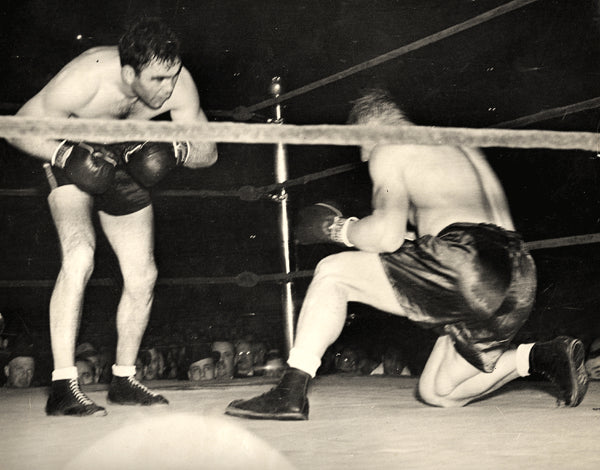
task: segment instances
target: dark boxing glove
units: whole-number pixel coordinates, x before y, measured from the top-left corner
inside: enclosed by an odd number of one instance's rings
[[[337,243],[350,247],[355,246],[348,240],[347,233],[348,226],[350,222],[358,220],[356,217],[344,218],[340,210],[331,204],[323,203],[318,203],[300,210],[298,223],[296,229],[296,240],[301,244]]]
[[[52,165],[63,170],[68,178],[77,186],[82,190],[90,194],[99,194],[106,191],[114,178],[117,161],[117,157],[108,147],[98,144],[79,142],[71,142],[65,140],[59,144],[52,157],[51,162]]]
[[[123,155],[125,161],[129,172],[134,179],[143,186],[150,187],[156,184],[164,178],[172,169],[185,163],[189,152],[190,146],[188,142],[174,142],[170,143],[156,142],[144,142],[129,144],[125,149]]]

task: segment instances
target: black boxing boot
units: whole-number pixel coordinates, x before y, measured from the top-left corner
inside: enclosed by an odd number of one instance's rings
[[[74,416],[105,416],[107,413],[105,408],[98,406],[81,391],[77,379],[65,379],[63,380],[56,380],[52,382],[51,389],[45,409],[47,414],[57,416],[63,415]]]
[[[539,374],[559,387],[558,405],[563,401],[566,406],[575,407],[579,405],[585,396],[588,386],[589,378],[584,365],[585,357],[585,348],[580,340],[564,336],[559,336],[553,340],[545,342],[535,343],[529,354],[530,372]]]
[[[108,393],[108,400],[113,403],[123,405],[141,405],[146,406],[158,404],[169,404],[168,400],[161,395],[155,393],[139,382],[133,376],[125,377],[113,376]]]
[[[288,368],[280,380],[279,384],[268,392],[248,400],[236,400],[230,403],[226,409],[225,414],[233,416],[255,419],[294,420],[307,420],[309,409],[307,394],[308,385],[311,377],[308,373],[296,368]]]

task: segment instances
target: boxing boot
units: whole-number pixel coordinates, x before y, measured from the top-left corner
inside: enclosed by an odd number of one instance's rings
[[[63,380],[57,380],[52,382],[51,389],[46,406],[46,413],[49,415],[55,415],[86,416],[90,415],[99,416],[105,416],[107,413],[105,408],[98,406],[81,391],[77,379],[65,379]]]
[[[530,373],[537,373],[549,380],[559,388],[558,402],[559,406],[563,400],[566,406],[574,407],[579,405],[585,396],[588,386],[589,378],[584,365],[585,357],[585,348],[580,340],[564,336],[560,336],[550,341],[535,343],[529,354]]]
[[[225,414],[233,416],[255,419],[294,420],[307,420],[309,408],[307,393],[308,386],[311,376],[303,371],[295,368],[288,368],[280,380],[279,384],[268,392],[248,400],[236,400],[230,403],[226,409]]]
[[[157,404],[168,404],[168,400],[161,395],[152,392],[145,386],[136,380],[134,376],[126,377],[113,376],[108,393],[108,400],[113,403],[124,405],[140,405],[147,406]]]

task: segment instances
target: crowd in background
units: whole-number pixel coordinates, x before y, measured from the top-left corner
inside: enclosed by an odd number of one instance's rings
[[[143,382],[158,380],[174,380],[194,382],[219,381],[260,376],[269,377],[279,377],[285,365],[281,347],[250,336],[234,339],[225,338],[207,342],[191,334],[191,338],[147,336],[144,340],[136,361],[136,378]],[[353,314],[349,314],[345,332],[324,354],[317,375],[342,374],[364,375],[419,376],[435,340],[435,335],[408,323],[390,331],[380,328],[373,331],[365,331],[366,325],[373,325],[372,319],[367,322],[358,321]],[[0,384],[6,387],[23,388],[34,386],[45,386],[50,383],[51,359],[49,350],[45,353],[37,348],[31,336],[26,333],[0,335]],[[114,345],[83,341],[76,346],[76,363],[80,384],[85,385],[110,383]],[[588,344],[586,367],[592,379],[600,379],[600,338],[596,338]]]

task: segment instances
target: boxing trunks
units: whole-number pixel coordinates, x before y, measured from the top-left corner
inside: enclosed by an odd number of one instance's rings
[[[427,235],[415,240],[406,240],[400,249],[393,253],[380,254],[384,269],[394,289],[396,296],[408,318],[426,328],[432,328],[441,335],[448,334],[454,341],[456,350],[472,365],[485,372],[492,372],[495,365],[529,315],[534,303],[536,290],[536,270],[534,262],[519,234],[490,224],[457,223],[447,227],[436,236]]]
[[[125,215],[133,213],[151,204],[151,199],[149,190],[139,185],[129,174],[126,170],[123,163],[121,161],[117,166],[114,180],[107,191],[101,194],[93,196],[95,208],[111,215]],[[54,167],[50,167],[55,180],[50,182],[51,190],[58,186],[73,184],[62,169]]]

